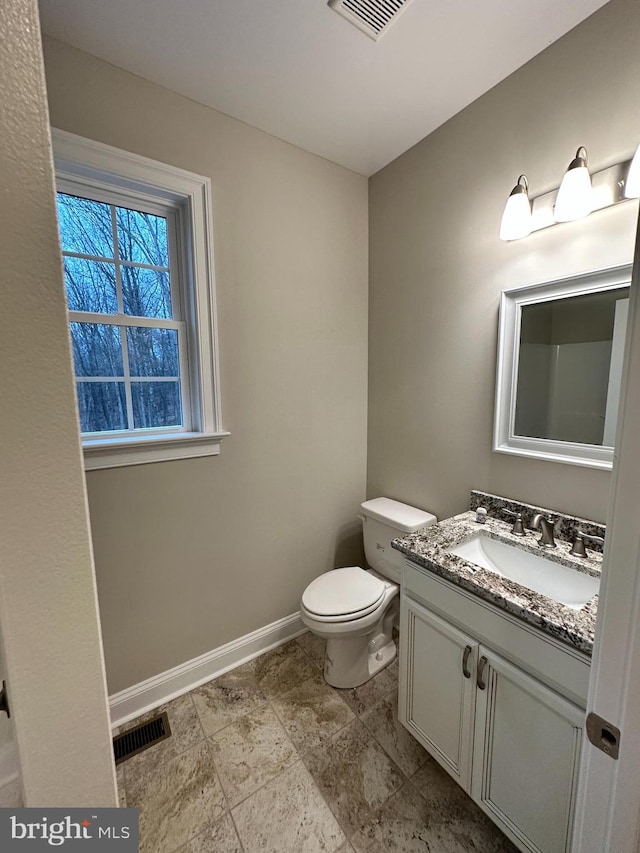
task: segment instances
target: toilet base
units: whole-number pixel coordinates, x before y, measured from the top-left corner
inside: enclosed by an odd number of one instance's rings
[[[338,688],[354,688],[363,684],[372,678],[395,659],[397,652],[396,643],[391,639],[380,634],[368,643],[367,653],[363,655],[363,637],[346,639],[340,638],[327,638],[324,671],[325,681],[332,686]]]
[[[352,621],[320,621],[301,607],[301,617],[304,624],[315,634],[326,639],[324,677],[327,683],[336,688],[347,689],[356,688],[369,680],[395,659],[397,650],[393,637],[393,627],[399,616],[399,587],[385,579],[385,591],[379,607],[371,613]]]

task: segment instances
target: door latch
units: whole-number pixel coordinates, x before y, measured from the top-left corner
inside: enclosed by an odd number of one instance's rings
[[[613,725],[596,714],[592,712],[588,714],[586,721],[586,728],[587,736],[592,745],[601,750],[612,758],[617,760],[619,756],[619,749],[621,733],[619,728]]]

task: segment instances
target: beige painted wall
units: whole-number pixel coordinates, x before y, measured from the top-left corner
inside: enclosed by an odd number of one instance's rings
[[[0,340],[3,346],[0,379],[0,625],[0,669],[7,683],[21,767],[24,802],[26,806],[117,806],[100,632],[77,419],[73,403],[74,390],[55,213],[51,150],[36,0],[3,0],[0,48],[0,269]]]
[[[640,95],[640,5],[634,0],[614,0],[370,180],[370,327],[368,495],[388,494],[446,517],[467,508],[469,489],[477,488],[605,521],[608,503],[610,474],[600,471],[491,453],[499,294],[502,289],[631,261],[638,203],[630,202],[575,223],[560,225],[508,245],[497,238],[504,200],[521,172],[528,174],[532,197],[555,188],[579,144],[587,146],[591,167],[596,170],[631,156],[640,138],[636,104]]]
[[[365,495],[367,374],[367,179],[56,41],[46,40],[45,57],[52,125],[211,177],[213,185],[215,261],[217,277],[224,428],[231,430],[219,457],[153,464],[89,473],[87,480],[110,693],[118,691],[297,611],[303,587],[322,571],[361,559],[360,528],[354,516]]]

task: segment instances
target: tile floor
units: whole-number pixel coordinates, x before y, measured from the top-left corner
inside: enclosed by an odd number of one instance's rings
[[[323,643],[308,633],[220,677],[163,706],[168,713],[173,736],[118,766],[121,805],[140,808],[141,853],[411,853],[517,853],[513,846],[397,721],[397,662],[356,690],[334,690],[323,681]],[[122,731],[146,718],[122,726]]]

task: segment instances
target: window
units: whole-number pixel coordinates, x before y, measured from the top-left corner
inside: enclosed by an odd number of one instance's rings
[[[206,179],[58,131],[53,132],[58,186],[57,206],[81,431],[87,468],[109,467],[219,453],[220,439],[227,434],[221,430],[215,329],[215,307],[209,234],[208,183]]]
[[[175,242],[172,213],[162,215],[59,192],[57,204],[81,429],[84,435],[155,429],[184,430],[184,413],[189,411],[188,400],[183,403],[182,395],[188,384],[188,366],[186,359],[185,325],[180,318],[180,304],[175,283],[177,269],[170,262],[170,244]]]

